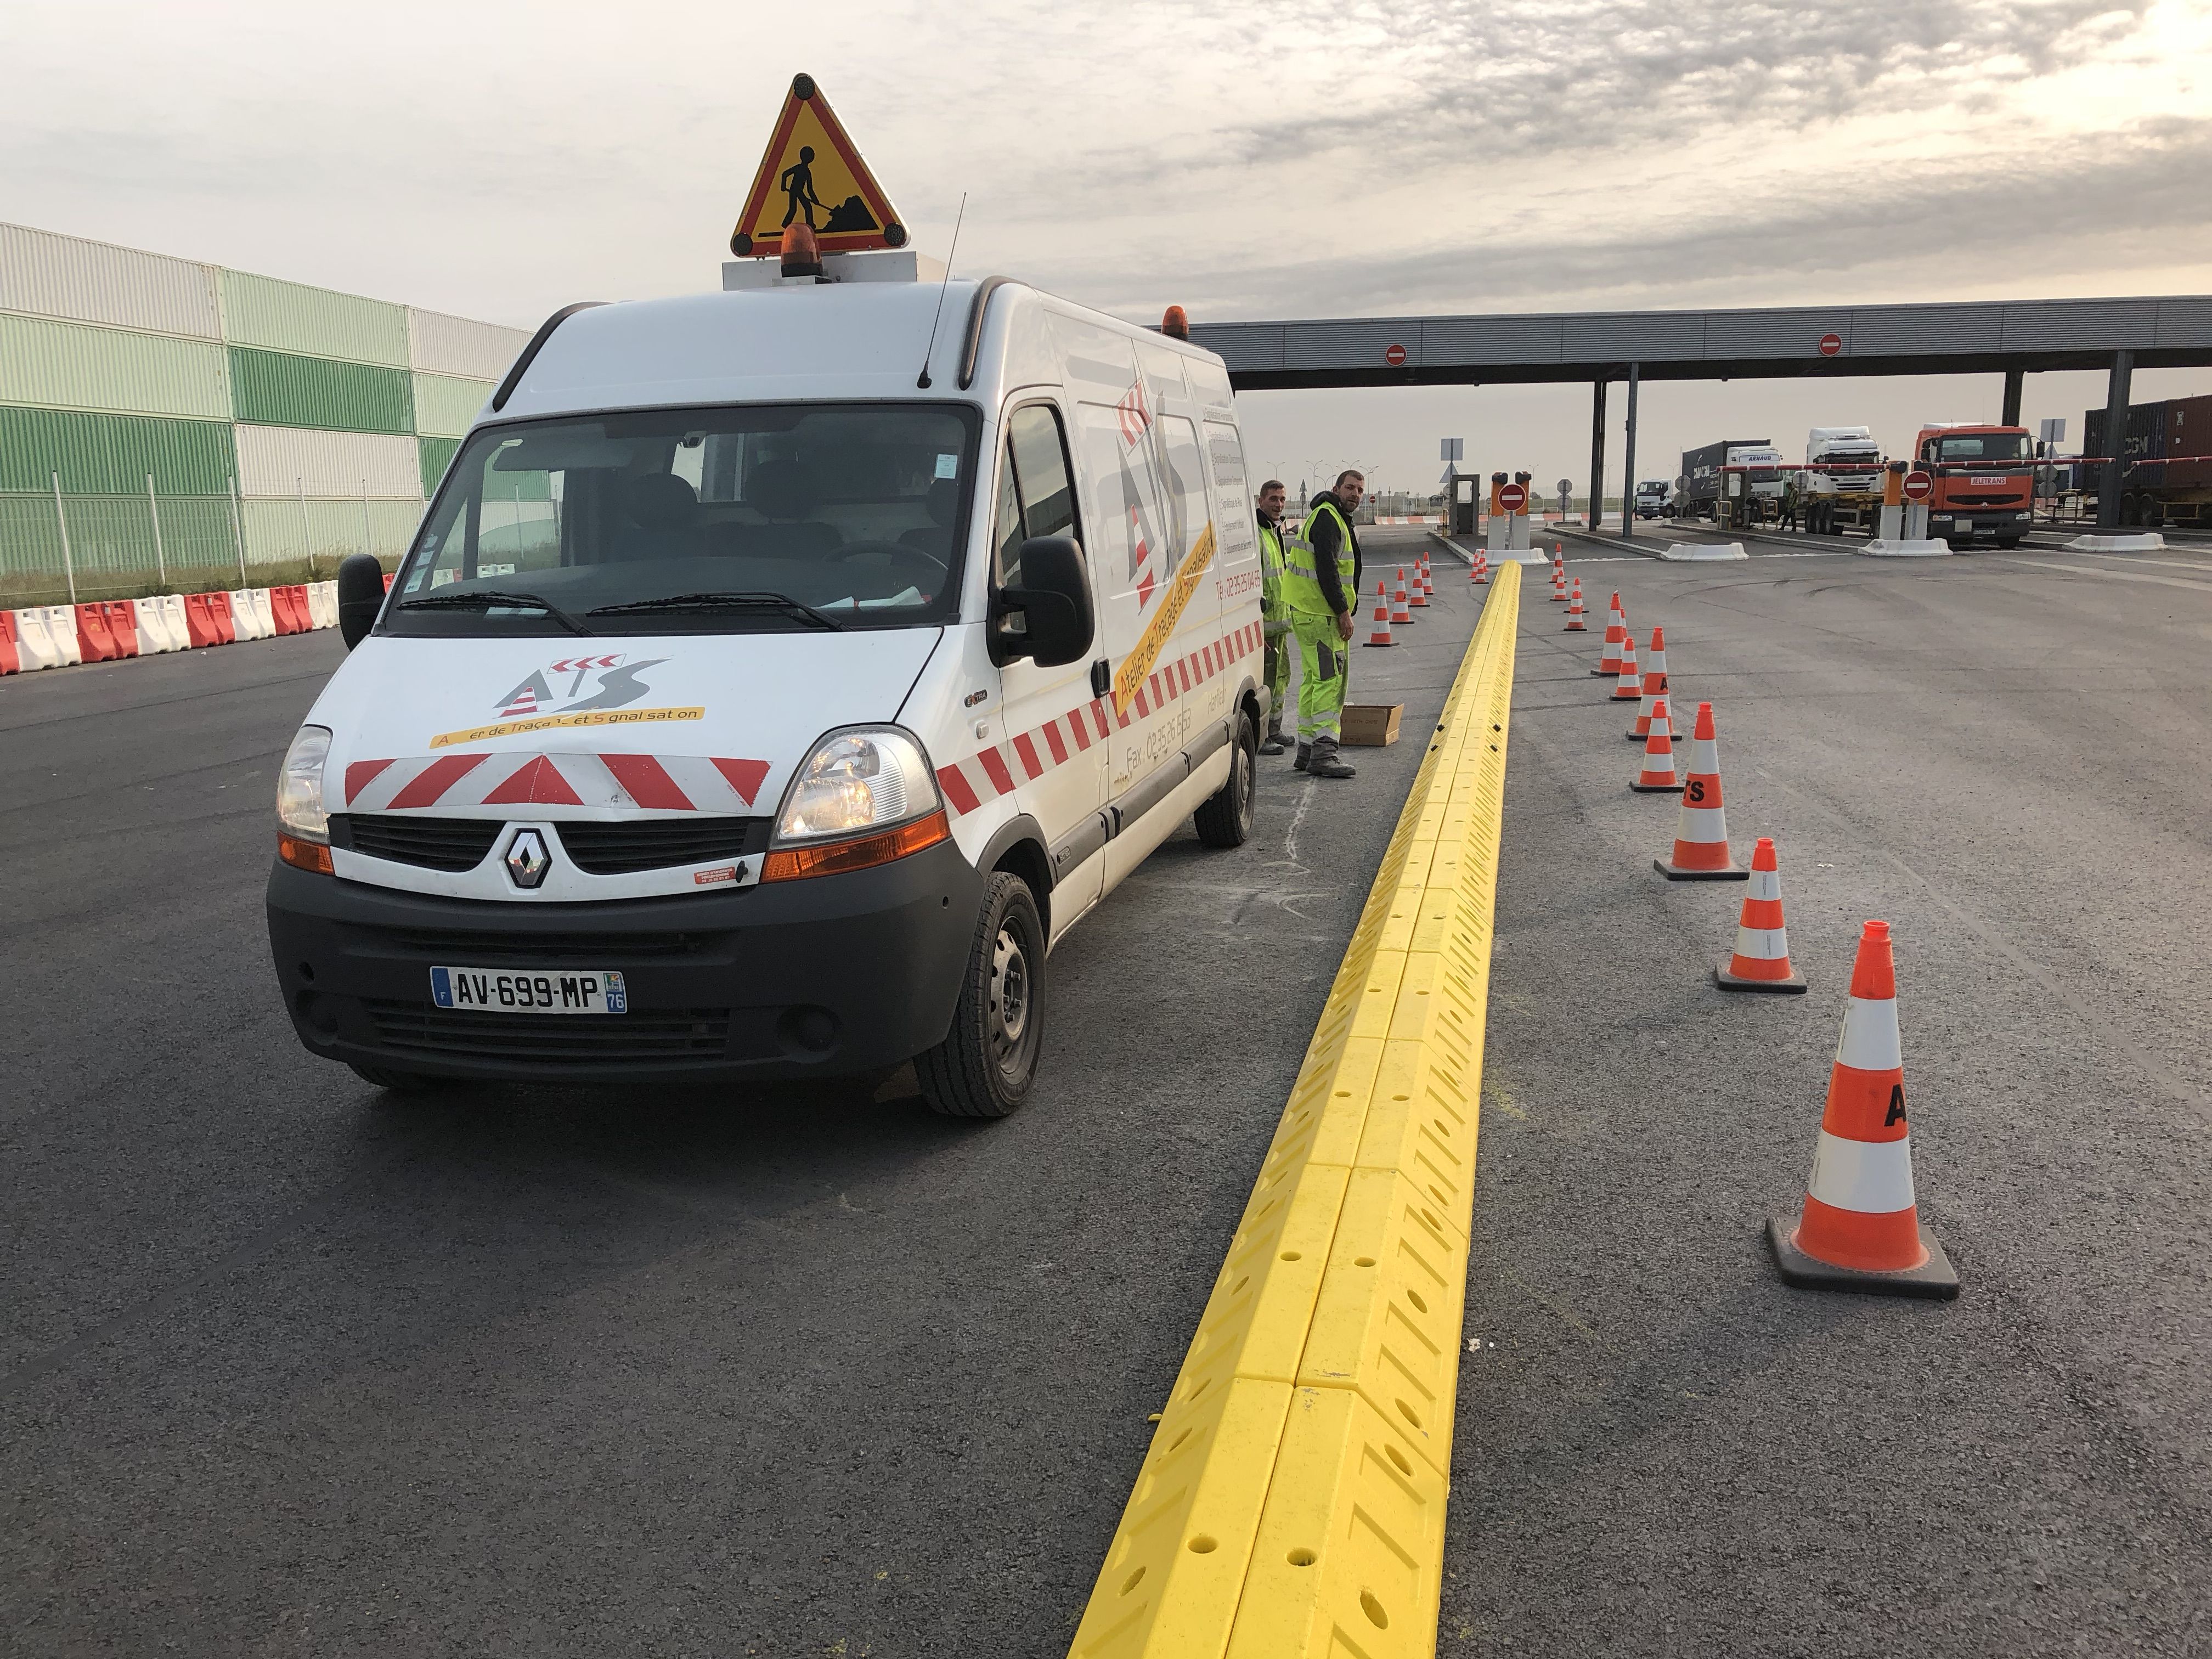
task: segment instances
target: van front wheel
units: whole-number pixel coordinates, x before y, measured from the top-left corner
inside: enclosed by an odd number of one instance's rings
[[[1255,809],[1257,736],[1249,711],[1240,709],[1228,777],[1220,789],[1196,809],[1193,824],[1201,842],[1209,848],[1225,849],[1243,845],[1251,836]]]
[[[915,1058],[916,1079],[932,1108],[949,1116],[1006,1117],[1024,1103],[1032,1085],[1041,1042],[1045,938],[1031,890],[1018,876],[999,872],[988,879],[950,1030],[938,1046]]]

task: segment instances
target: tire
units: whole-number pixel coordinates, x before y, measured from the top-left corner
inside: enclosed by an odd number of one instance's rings
[[[360,1079],[374,1086],[397,1092],[410,1093],[430,1092],[454,1086],[453,1080],[389,1067],[365,1066],[349,1062],[349,1066]]]
[[[2021,545],[2021,538],[2015,536],[2008,538],[2002,537],[1995,538],[1994,545],[2000,550],[2015,550]]]
[[[1194,827],[1201,842],[1211,848],[1227,849],[1241,846],[1249,839],[1255,822],[1256,795],[1256,736],[1249,711],[1240,709],[1229,775],[1220,790],[1199,806],[1194,815]]]
[[[940,1043],[915,1059],[916,1079],[932,1109],[948,1116],[1001,1119],[1023,1105],[1031,1088],[1041,1045],[1045,934],[1030,888],[1018,877],[1001,872],[989,878],[951,1027]]]

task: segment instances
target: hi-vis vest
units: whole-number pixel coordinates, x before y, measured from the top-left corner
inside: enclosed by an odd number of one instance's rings
[[[1260,520],[1256,525],[1262,554],[1262,617],[1268,623],[1279,623],[1287,619],[1287,605],[1282,591],[1286,562],[1281,535],[1277,526]]]
[[[1358,599],[1354,591],[1356,566],[1350,526],[1339,508],[1331,501],[1316,501],[1299,533],[1285,539],[1285,598],[1290,610],[1310,616],[1328,617],[1334,614],[1317,577],[1315,550],[1310,538],[1313,525],[1324,513],[1333,516],[1339,526],[1340,541],[1337,564],[1340,587],[1348,605],[1356,606]]]

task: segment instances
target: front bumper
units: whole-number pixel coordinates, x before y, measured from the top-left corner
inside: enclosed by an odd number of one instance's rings
[[[729,891],[570,905],[520,905],[412,894],[275,865],[265,899],[276,977],[297,1033],[311,1052],[336,1060],[444,1077],[486,1080],[591,1080],[644,1076],[700,1079],[832,1074],[891,1066],[936,1044],[949,1027],[981,899],[982,877],[949,841],[878,868]],[[619,970],[627,983],[629,1012],[590,1018],[441,1010],[430,1000],[432,965],[540,970]]]

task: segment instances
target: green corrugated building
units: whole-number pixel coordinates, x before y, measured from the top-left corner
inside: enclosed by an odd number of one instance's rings
[[[389,558],[403,551],[459,440],[529,336],[526,331],[15,225],[0,224],[0,605],[60,599],[71,567],[81,598],[145,591],[163,574],[171,587],[235,583],[240,562],[262,581],[311,557],[325,572],[339,556],[365,550]]]

